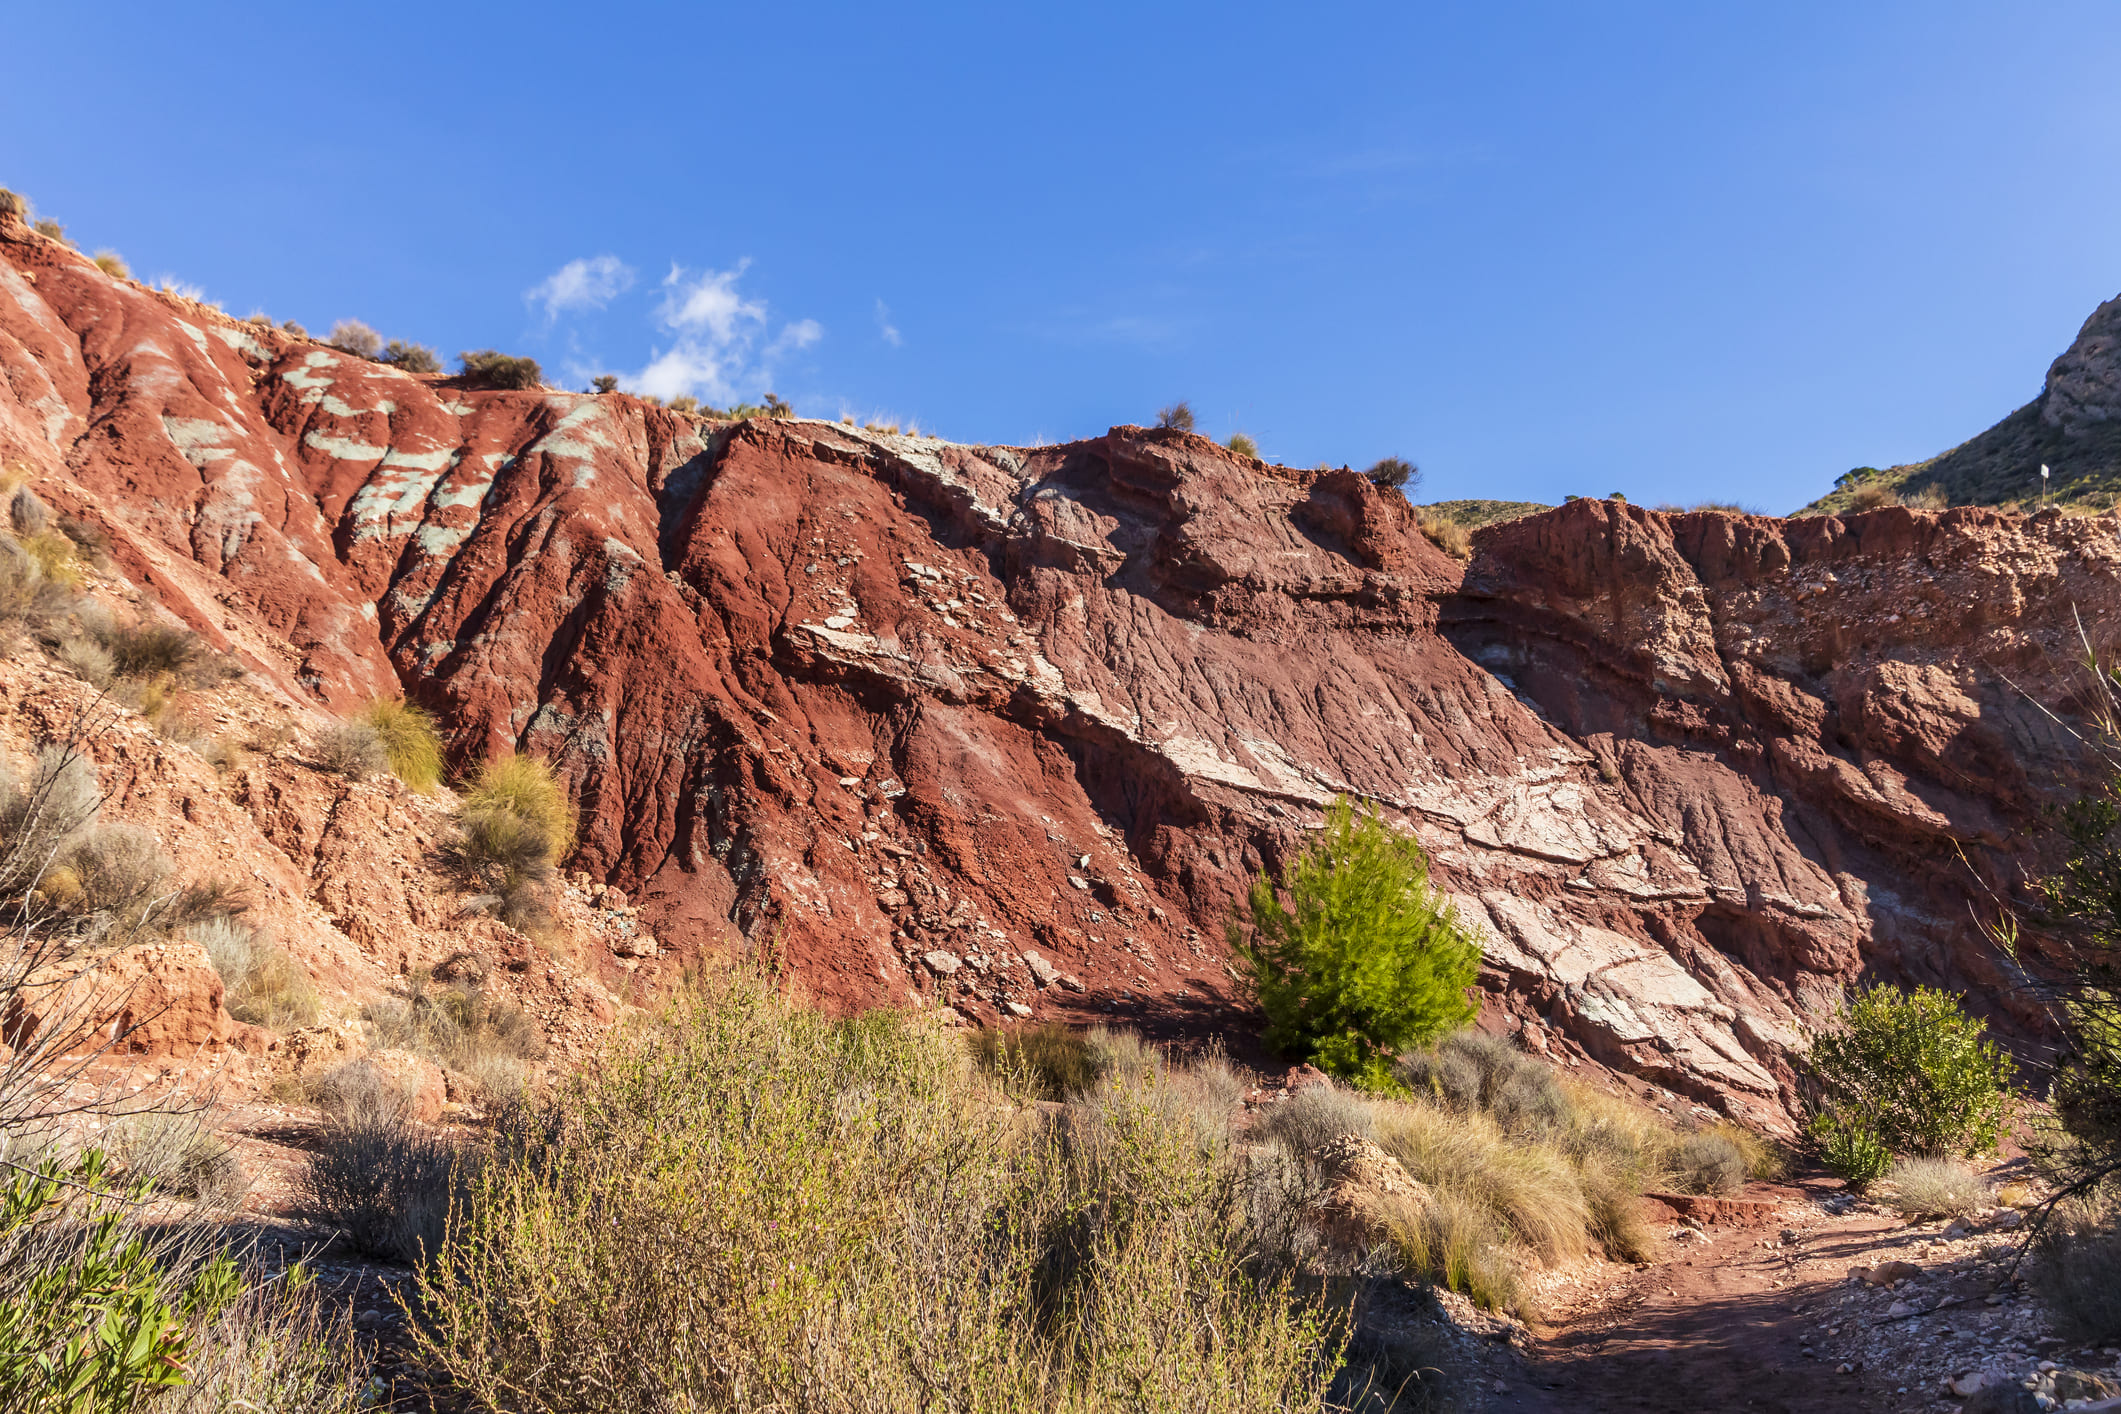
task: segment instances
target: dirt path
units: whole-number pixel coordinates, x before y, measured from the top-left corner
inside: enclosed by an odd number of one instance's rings
[[[1743,1196],[1771,1204],[1752,1214],[1758,1226],[1712,1224],[1667,1243],[1663,1259],[1644,1269],[1611,1267],[1555,1298],[1526,1361],[1526,1388],[1489,1392],[1490,1408],[1536,1414],[1668,1414],[1747,1410],[1770,1414],[1949,1408],[1930,1363],[1951,1358],[1938,1339],[1978,1342],[1977,1320],[1960,1316],[1961,1330],[1950,1325],[1953,1312],[1975,1311],[1994,1321],[1997,1308],[1983,1303],[1995,1284],[1993,1273],[1962,1272],[1948,1291],[1945,1271],[1905,1289],[1929,1315],[1888,1317],[1893,1291],[1858,1288],[1848,1280],[1849,1268],[1909,1256],[1932,1244],[1897,1219],[1863,1211],[1836,1217],[1818,1201],[1825,1193],[1800,1187],[1756,1185]],[[1908,1359],[1894,1358],[1896,1344],[1908,1345]]]

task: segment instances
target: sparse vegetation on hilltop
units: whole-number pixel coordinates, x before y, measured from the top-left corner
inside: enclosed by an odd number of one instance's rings
[[[1452,500],[1426,504],[1417,508],[1439,518],[1451,521],[1468,531],[1552,509],[1550,505],[1542,503],[1490,500]]]
[[[522,356],[510,356],[493,349],[460,352],[459,357],[461,376],[468,380],[490,388],[510,390],[536,389],[543,386],[542,370],[536,360]]]

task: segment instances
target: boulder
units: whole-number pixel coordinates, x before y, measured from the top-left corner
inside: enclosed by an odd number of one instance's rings
[[[14,995],[0,1021],[0,1038],[12,1049],[54,1041],[77,1053],[96,1050],[145,1057],[179,1057],[228,1046],[245,1037],[246,1029],[227,1013],[223,1004],[224,985],[203,947],[187,938],[138,944],[102,954],[69,959],[31,974],[29,984]]]

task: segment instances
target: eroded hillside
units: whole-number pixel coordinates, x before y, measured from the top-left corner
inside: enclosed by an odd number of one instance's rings
[[[1797,522],[1586,501],[1479,531],[1470,566],[1435,551],[1405,501],[1350,473],[1267,469],[1188,434],[1127,428],[1057,448],[968,447],[800,419],[713,424],[623,395],[493,391],[405,373],[104,274],[74,250],[0,224],[0,459],[26,464],[43,499],[102,528],[116,570],[291,702],[339,713],[401,690],[440,715],[459,765],[508,745],[551,757],[582,813],[573,867],[624,890],[675,956],[763,950],[829,1002],[948,1004],[970,1018],[1124,1016],[1218,1025],[1234,1001],[1221,928],[1235,890],[1299,841],[1335,792],[1358,792],[1416,830],[1488,943],[1488,988],[1534,1050],[1629,1071],[1778,1127],[1793,1084],[1786,1057],[1806,1009],[1866,970],[2006,994],[1969,910],[2020,886],[2044,801],[2069,788],[2074,746],[2037,704],[2067,705],[2077,610],[2097,631],[2116,606],[2121,528],[2108,521],[1894,510]],[[293,879],[342,937],[374,925]],[[384,931],[437,926],[409,913]]]

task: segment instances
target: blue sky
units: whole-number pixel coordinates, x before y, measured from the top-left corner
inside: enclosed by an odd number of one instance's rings
[[[1186,397],[1212,436],[1247,431],[1269,456],[1300,465],[1406,455],[1425,469],[1424,498],[1624,493],[1639,501],[1722,499],[1793,510],[1851,465],[1914,460],[1966,438],[2027,399],[2095,304],[2121,290],[2121,6],[1931,4],[781,6],[193,6],[18,7],[8,18],[0,174],[87,248],[117,248],[143,277],[174,276],[241,314],[258,308],[321,330],[345,316],[452,354],[483,345],[532,354],[569,386],[608,369],[632,384],[747,397],[771,387],[809,414],[889,416],[959,440],[1025,442],[1091,435]]]

